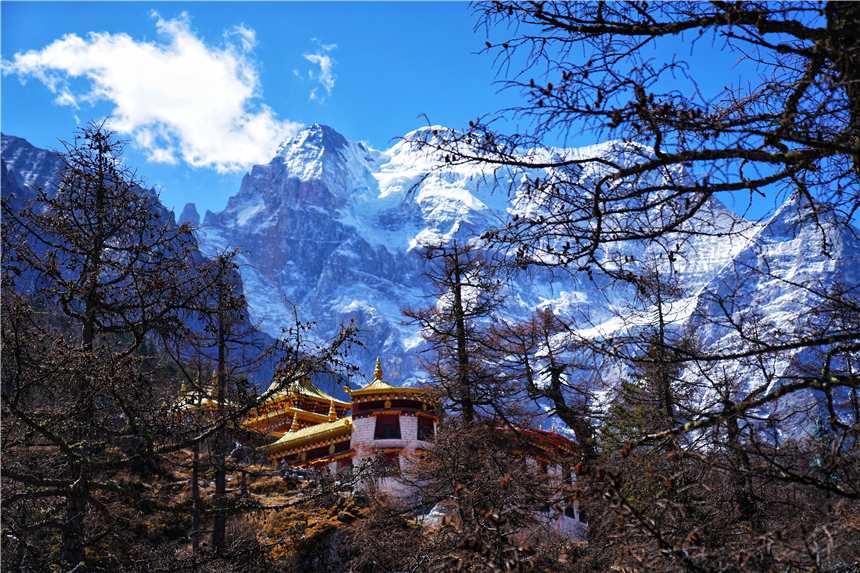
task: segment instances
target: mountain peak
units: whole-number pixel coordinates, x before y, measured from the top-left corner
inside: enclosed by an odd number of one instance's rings
[[[298,133],[298,134],[291,139],[286,141],[279,146],[276,152],[277,156],[287,156],[296,150],[300,149],[311,150],[322,150],[330,152],[346,147],[348,143],[344,136],[328,126],[319,124],[315,124]]]
[[[53,152],[35,147],[23,138],[0,133],[0,153],[10,172],[9,176],[13,177],[23,189],[39,187],[52,177],[57,166],[56,156]]]
[[[200,224],[200,216],[198,212],[194,203],[187,203],[179,217],[179,222],[182,223],[187,222],[195,226]]]

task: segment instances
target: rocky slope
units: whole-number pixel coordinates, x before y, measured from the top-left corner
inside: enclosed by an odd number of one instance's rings
[[[388,378],[401,382],[421,375],[415,366],[421,338],[414,327],[403,326],[400,307],[427,303],[414,247],[423,241],[472,236],[513,213],[531,208],[506,193],[509,174],[464,166],[433,170],[441,158],[414,150],[408,144],[414,133],[384,153],[347,140],[329,127],[316,125],[283,144],[269,164],[255,166],[222,212],[205,214],[201,247],[209,253],[235,246],[245,251],[243,273],[252,306],[271,335],[290,323],[294,307],[302,320],[316,320],[321,339],[333,335],[339,323],[355,318],[366,329],[365,350],[359,349],[355,358],[368,373],[376,355],[382,356]],[[678,326],[704,314],[719,318],[706,320],[699,332],[704,345],[729,348],[742,344],[715,303],[715,296],[732,294],[736,317],[765,316],[768,329],[779,329],[801,314],[811,321],[810,310],[816,298],[807,287],[813,283],[824,285],[837,280],[860,285],[860,248],[855,237],[826,219],[821,226],[802,216],[805,206],[792,198],[768,221],[759,224],[744,220],[713,199],[692,224],[708,230],[708,234],[684,238],[672,263],[661,257],[660,244],[621,245],[622,255],[652,263],[663,273],[675,273],[683,296],[670,305],[668,320]],[[633,297],[631,290],[606,290],[600,281],[531,279],[522,277],[509,286],[509,313],[519,315],[548,304],[558,312],[577,317],[585,336],[607,336],[624,328],[635,315],[631,310],[622,320],[617,316]],[[569,155],[604,155],[625,160],[612,142],[579,150],[558,150]],[[791,351],[780,354],[782,363],[772,364],[768,375],[783,376],[802,357]],[[763,372],[736,362],[736,373],[747,378],[747,388],[764,381]],[[653,308],[639,312],[645,321]],[[502,181],[500,192],[492,181]]]
[[[335,333],[339,324],[355,318],[366,333],[352,358],[366,374],[372,371],[374,358],[381,355],[387,379],[400,383],[414,381],[422,376],[416,361],[422,342],[417,328],[402,324],[401,307],[429,304],[415,248],[421,243],[450,239],[457,234],[463,241],[511,215],[536,208],[517,194],[512,174],[463,165],[436,169],[442,158],[416,150],[408,143],[421,132],[415,132],[385,152],[348,140],[329,127],[315,125],[283,144],[268,164],[254,166],[223,211],[204,214],[200,236],[201,250],[211,255],[233,247],[242,250],[242,274],[251,307],[265,330],[274,336],[298,319],[317,321],[317,335],[322,341]],[[695,323],[700,344],[728,352],[744,347],[732,324],[755,324],[775,340],[816,325],[822,290],[837,284],[860,286],[860,245],[854,233],[824,216],[820,221],[804,216],[809,207],[793,197],[767,221],[750,223],[712,199],[690,225],[708,233],[678,237],[676,257],[668,261],[662,248],[675,240],[672,236],[660,243],[619,245],[617,254],[650,265],[664,276],[675,275],[680,294],[666,306],[666,321],[678,328]],[[578,321],[580,337],[610,337],[653,319],[653,308],[631,305],[636,293],[628,288],[609,288],[596,275],[593,282],[584,276],[552,281],[539,276],[518,278],[508,286],[508,314],[522,316],[545,305]],[[818,357],[788,349],[765,366],[741,360],[731,361],[730,374],[741,381],[741,392],[764,382],[778,385],[781,377],[798,373]],[[49,162],[40,151],[27,148],[19,139],[3,137],[3,158],[21,184],[44,176]],[[584,149],[556,151],[569,156],[607,156],[619,161],[637,160],[611,142]],[[188,204],[179,219],[198,223],[196,207]],[[717,300],[730,301],[730,308],[721,307]],[[797,399],[814,400],[810,393]]]
[[[59,163],[53,152],[34,147],[24,139],[3,134],[0,138],[2,142],[0,157],[0,169],[2,169],[2,194],[4,201],[10,201],[11,207],[16,207],[20,202],[33,198],[36,190],[41,188],[50,194],[55,190],[50,183],[54,178]],[[245,350],[255,346],[259,348],[267,347],[276,341],[264,332],[250,334],[243,339],[244,344],[236,344],[236,352],[245,352],[252,357],[247,359],[255,365],[244,373],[265,387],[272,378],[274,371],[272,360],[255,360],[261,353],[255,350]],[[162,214],[173,224],[173,214],[159,205]],[[200,251],[192,249],[190,255],[196,260],[202,259],[204,255]],[[203,328],[202,324],[190,324],[191,328]],[[45,248],[38,244],[36,248]],[[6,215],[4,211],[4,225]]]

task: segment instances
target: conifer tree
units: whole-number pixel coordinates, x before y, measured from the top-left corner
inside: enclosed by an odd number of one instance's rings
[[[121,161],[122,145],[104,125],[93,123],[83,128],[58,156],[60,166],[55,179],[17,210],[4,198],[3,271],[3,484],[32,490],[41,517],[25,516],[15,504],[21,494],[4,497],[4,522],[16,531],[17,552],[33,551],[32,539],[51,539],[42,535],[59,533],[58,554],[32,554],[74,566],[87,560],[86,550],[98,537],[111,534],[120,518],[108,508],[139,497],[114,483],[116,473],[165,446],[173,422],[161,406],[167,389],[160,363],[138,353],[148,339],[159,339],[183,328],[192,302],[202,288],[191,259],[195,244],[189,226],[175,226],[157,198]],[[43,454],[38,465],[26,462],[36,451]],[[130,449],[127,453],[114,449],[121,444]]]
[[[4,564],[22,571],[69,570],[82,564],[106,570],[119,570],[130,553],[146,551],[134,541],[139,520],[200,513],[201,507],[180,507],[135,483],[133,474],[157,471],[171,475],[163,457],[207,441],[233,426],[254,406],[284,388],[275,384],[269,393],[258,397],[234,378],[228,390],[229,348],[249,325],[231,254],[209,260],[200,257],[190,225],[175,225],[170,215],[121,159],[122,143],[101,123],[85,126],[57,157],[60,166],[54,178],[27,201],[3,196],[2,273],[2,457],[2,542]],[[283,386],[337,363],[355,330],[348,326],[342,335],[324,343],[310,343],[307,324],[286,328],[277,348]],[[229,400],[236,406],[193,415],[178,389],[177,373],[208,354],[217,366],[217,401],[223,405]],[[194,356],[178,352],[177,341],[198,342],[213,342],[207,350],[200,343]],[[224,487],[220,487],[216,515],[224,523]],[[219,460],[225,451],[220,441]]]
[[[419,253],[425,264],[425,275],[431,287],[429,296],[433,305],[421,308],[407,308],[402,311],[409,321],[421,327],[422,335],[429,345],[422,363],[434,383],[444,391],[446,399],[467,423],[474,421],[479,414],[499,404],[497,380],[486,357],[488,352],[485,324],[500,307],[503,301],[499,293],[500,284],[495,278],[484,254],[472,245],[461,245],[455,240],[449,245],[425,245]]]

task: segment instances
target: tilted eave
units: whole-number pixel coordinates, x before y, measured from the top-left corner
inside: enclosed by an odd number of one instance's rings
[[[300,420],[312,422],[318,424],[328,420],[327,414],[312,412],[299,408],[291,407],[247,416],[244,423],[246,425],[254,425],[281,418],[290,418],[297,415]]]
[[[353,404],[335,398],[322,391],[307,378],[295,381],[288,384],[275,391],[276,388],[283,383],[283,376],[273,381],[267,390],[267,393],[274,391],[274,393],[265,403],[267,404],[288,398],[293,395],[303,396],[327,405],[333,402],[338,407],[350,409]]]
[[[360,389],[350,391],[350,395],[354,397],[357,396],[379,395],[408,394],[426,394],[425,390],[419,388],[397,387],[390,384],[381,379],[376,379],[366,386]]]
[[[327,422],[311,426],[295,431],[288,432],[275,442],[260,448],[263,453],[267,453],[301,445],[347,433],[352,432],[352,417],[348,416],[331,422]]]

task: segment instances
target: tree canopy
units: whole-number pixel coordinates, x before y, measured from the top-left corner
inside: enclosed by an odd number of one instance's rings
[[[828,519],[825,500],[835,495],[845,515],[856,515],[860,327],[860,286],[835,276],[817,281],[786,273],[779,255],[758,232],[777,218],[746,219],[760,196],[779,206],[780,232],[802,234],[822,260],[852,265],[860,184],[860,8],[844,2],[511,2],[475,2],[478,30],[487,30],[486,53],[494,54],[502,88],[520,93],[523,104],[478,118],[463,129],[430,127],[414,145],[442,156],[442,165],[486,165],[489,183],[512,197],[511,215],[477,241],[510,276],[545,272],[570,279],[586,293],[600,320],[542,309],[543,315],[496,330],[499,356],[537,407],[558,414],[578,438],[590,440],[593,463],[579,467],[581,492],[590,516],[590,564],[656,570],[718,571],[808,566],[807,555],[794,548],[815,546],[816,559],[837,560],[838,545],[823,541],[824,530],[850,536],[855,518]],[[749,249],[749,256],[724,267],[714,281],[685,293],[676,280],[677,269],[695,262],[708,238]],[[708,93],[701,78],[721,73],[700,63],[719,50],[755,66],[756,75]],[[765,532],[781,521],[781,507],[797,507],[798,499],[807,499],[806,523],[763,550]],[[802,434],[826,418],[829,470],[823,473],[809,463],[818,447]],[[786,300],[780,315],[766,316],[751,309],[755,296]],[[593,136],[598,145],[573,152],[558,146],[570,136]],[[731,213],[719,202],[730,196],[741,213]],[[693,310],[678,313],[680,300]]]

